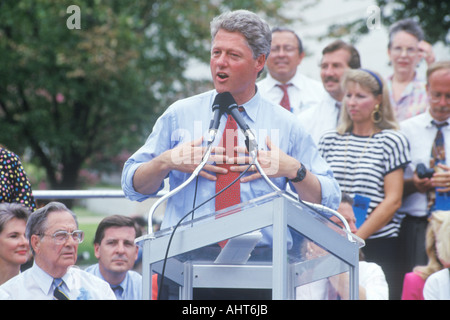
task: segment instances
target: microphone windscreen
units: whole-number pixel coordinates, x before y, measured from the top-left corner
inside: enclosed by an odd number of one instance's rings
[[[224,112],[226,112],[229,106],[237,104],[230,92],[223,92],[216,95],[213,105],[213,109],[219,107]]]

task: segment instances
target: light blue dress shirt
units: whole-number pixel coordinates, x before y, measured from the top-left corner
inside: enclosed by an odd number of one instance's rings
[[[329,166],[319,154],[316,145],[291,113],[264,98],[257,92],[253,98],[243,105],[245,111],[241,113],[244,119],[256,136],[259,149],[267,150],[266,137],[269,136],[273,144],[305,165],[306,168],[316,175],[320,182],[322,190],[322,205],[336,210],[340,201],[340,189]],[[124,166],[122,176],[122,189],[129,200],[143,201],[150,195],[139,194],[133,187],[133,176],[137,168],[144,163],[151,160],[167,150],[172,149],[178,145],[197,139],[204,136],[204,146],[208,140],[208,129],[213,115],[212,106],[217,92],[213,90],[178,101],[171,105],[157,121],[145,144],[127,160]],[[161,228],[165,228],[176,224],[188,211],[192,209],[196,182],[192,182],[174,196],[168,199],[163,222]],[[241,202],[245,202],[273,192],[274,190],[262,178],[241,184]],[[196,201],[196,205],[200,204],[215,194],[215,182],[199,177]],[[174,189],[188,179],[190,174],[174,170],[169,173],[170,190]],[[215,211],[215,203],[214,199],[195,211],[195,218]],[[214,145],[218,145],[226,123],[226,113],[222,118]],[[281,177],[270,180],[284,191],[287,185],[287,178]],[[239,130],[238,145],[245,146],[243,133]]]
[[[123,290],[119,291],[115,291],[116,298],[119,300],[142,300],[142,276],[138,273],[130,269],[126,274],[125,278],[119,285]],[[105,281],[106,281],[102,275],[99,269],[99,263],[92,265],[85,269],[85,271],[94,275]]]

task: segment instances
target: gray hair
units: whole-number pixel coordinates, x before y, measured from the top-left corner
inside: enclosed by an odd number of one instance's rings
[[[418,23],[414,20],[410,18],[407,19],[405,19],[398,21],[390,26],[389,31],[389,39],[388,48],[391,48],[393,38],[395,34],[401,31],[403,31],[417,38],[418,42],[424,40],[424,33],[422,29]]]
[[[10,203],[6,202],[4,203],[0,203],[0,233],[2,232],[6,224],[11,220],[15,218],[16,219],[23,220],[27,223],[28,218],[31,213],[31,212],[28,208],[21,204],[17,203]]]
[[[41,208],[37,209],[34,213],[30,215],[26,227],[26,237],[30,243],[30,247],[34,255],[34,251],[31,244],[31,236],[34,235],[40,235],[40,236],[44,234],[47,228],[47,219],[49,214],[53,212],[65,211],[71,214],[75,221],[77,227],[78,229],[78,223],[76,215],[62,203],[58,202],[51,202]]]
[[[226,12],[214,18],[211,22],[211,36],[213,41],[220,28],[229,32],[240,32],[246,39],[249,47],[252,51],[254,60],[263,54],[267,60],[271,47],[271,40],[272,36],[270,28],[268,24],[256,14],[247,10],[237,10],[230,12]]]

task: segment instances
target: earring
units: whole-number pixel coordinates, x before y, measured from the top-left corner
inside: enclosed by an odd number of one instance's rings
[[[379,124],[382,120],[382,112],[380,111],[380,107],[378,103],[376,106],[375,104],[375,108],[371,115],[372,121],[377,124],[378,122]]]

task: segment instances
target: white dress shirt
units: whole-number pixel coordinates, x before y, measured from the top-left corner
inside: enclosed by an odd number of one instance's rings
[[[331,130],[335,130],[338,122],[339,114],[339,108],[335,105],[342,104],[333,98],[328,93],[324,93],[321,100],[319,104],[316,108],[311,108],[302,113],[300,116],[298,116],[300,123],[305,130],[310,134],[316,144],[317,145],[322,135],[326,132]]]
[[[450,272],[448,268],[445,268],[430,275],[427,279],[424,286],[423,292],[425,300],[450,300]]]
[[[32,267],[9,280],[0,287],[0,300],[52,300],[55,287],[53,283],[53,278],[39,267],[35,262]],[[115,300],[116,298],[108,283],[91,274],[84,271],[76,267],[71,267],[62,278],[64,282],[62,288],[66,295],[72,300]]]
[[[318,81],[303,75],[297,71],[295,75],[288,83],[293,84],[288,88],[288,92],[291,110],[294,114],[298,115],[308,109],[316,107],[320,102],[325,92],[322,83]],[[279,104],[283,97],[284,93],[277,85],[282,83],[274,79],[268,72],[267,77],[257,83],[258,89],[262,96],[276,104]]]
[[[406,179],[411,178],[416,168],[417,164],[422,163],[429,169],[432,146],[438,129],[430,123],[433,119],[428,110],[421,114],[400,122],[401,131],[407,138],[409,140],[411,152],[411,162],[405,170],[404,178]],[[415,192],[404,199],[402,203],[402,206],[399,211],[411,215],[411,216],[422,217],[427,215],[427,198],[426,193]],[[444,137],[446,150],[450,150],[450,125],[441,129]],[[450,157],[447,157],[446,164],[450,166]]]
[[[366,300],[388,300],[389,293],[388,292],[388,285],[383,270],[378,264],[364,261],[359,261],[359,285],[366,290]],[[332,286],[328,279],[325,278],[296,288],[296,300],[336,300],[338,296],[337,292]]]

